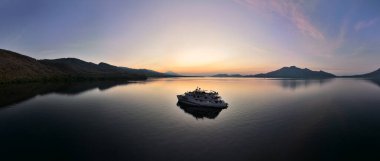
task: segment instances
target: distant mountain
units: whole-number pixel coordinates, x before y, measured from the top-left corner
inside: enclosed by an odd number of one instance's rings
[[[90,62],[86,62],[82,60],[74,58],[60,58],[62,59],[44,60],[39,60],[39,62],[61,72],[72,74],[99,74],[116,73],[120,72],[121,73],[124,71],[116,67],[105,63],[95,64]]]
[[[258,77],[275,78],[329,78],[336,77],[335,75],[322,71],[313,71],[309,69],[306,68],[302,69],[295,66],[290,66],[292,67],[284,67],[278,70],[274,71],[264,74],[260,74],[254,75],[254,77]]]
[[[292,67],[284,67],[278,70],[267,73],[258,74],[254,75],[250,75],[232,74],[218,74],[211,76],[214,77],[254,77],[273,78],[327,78],[336,77],[335,75],[322,71],[313,71],[309,69],[306,68],[304,69],[299,68],[295,66],[290,66]]]
[[[136,69],[124,67],[119,67],[126,71],[131,73],[138,74],[142,74],[148,77],[169,77],[172,75],[167,75],[167,74],[151,70],[147,69]]]
[[[243,75],[239,74],[217,74],[215,75],[211,76],[213,77],[245,77]]]
[[[214,74],[216,75],[212,75],[211,77],[231,77],[227,74]]]
[[[380,67],[378,70],[365,74],[360,75],[348,76],[351,77],[366,78],[380,79]]]
[[[145,69],[135,69],[124,67],[119,67],[104,63],[95,64],[93,63],[74,58],[65,58],[49,60],[39,60],[7,50],[0,49],[0,82],[15,82],[38,81],[42,81],[63,80],[67,81],[72,80],[103,80],[107,79],[128,80],[142,80],[148,77],[168,77],[169,75],[151,70]]]
[[[172,71],[168,71],[168,72],[163,73],[170,76],[183,76],[179,74]]]

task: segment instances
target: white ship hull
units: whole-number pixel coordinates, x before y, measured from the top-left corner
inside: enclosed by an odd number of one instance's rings
[[[228,106],[228,104],[224,102],[216,103],[215,103],[208,101],[199,101],[194,99],[188,98],[182,95],[177,95],[178,101],[181,105],[182,104],[190,106],[201,107],[219,108],[227,108]]]

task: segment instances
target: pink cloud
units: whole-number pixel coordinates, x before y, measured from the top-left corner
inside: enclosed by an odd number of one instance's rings
[[[293,23],[299,31],[316,39],[322,40],[326,39],[325,38],[322,32],[318,30],[318,28],[314,26],[304,13],[299,5],[300,4],[295,2],[297,1],[289,0],[234,0],[240,4],[244,4],[253,9],[264,12],[272,12],[280,16],[284,17]]]
[[[358,22],[355,26],[356,27],[354,27],[356,31],[363,30],[361,29],[367,28],[371,26],[376,24],[378,20],[378,18],[374,18],[374,19],[363,21]]]

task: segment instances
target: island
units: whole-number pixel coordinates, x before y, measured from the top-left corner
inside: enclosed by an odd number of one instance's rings
[[[332,78],[337,77],[333,74],[322,71],[313,71],[307,68],[302,69],[295,66],[291,66],[289,67],[284,67],[282,68],[271,72],[258,74],[252,75],[230,74],[232,75],[226,74],[218,74],[212,76],[214,77],[250,77],[269,78]]]

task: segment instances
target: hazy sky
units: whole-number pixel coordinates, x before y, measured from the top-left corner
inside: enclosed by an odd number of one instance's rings
[[[252,74],[265,72],[285,66],[295,65],[301,67],[306,67],[316,70],[325,70],[339,75],[368,72],[380,68],[380,0],[348,0],[204,0],[56,0],[0,0],[0,48],[16,51],[38,59],[68,57],[74,57],[97,63],[104,62],[116,65],[137,68],[146,68],[162,71],[172,71],[182,73],[204,74],[217,73],[233,73]]]

